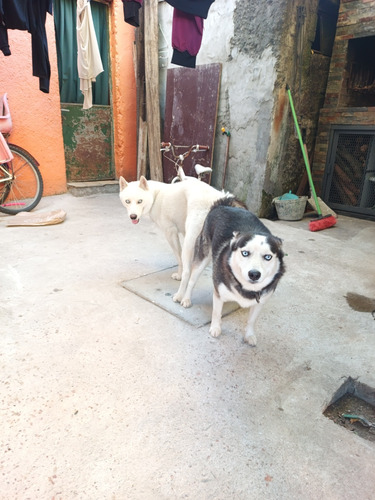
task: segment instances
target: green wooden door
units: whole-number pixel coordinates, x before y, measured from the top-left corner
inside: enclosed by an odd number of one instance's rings
[[[105,106],[95,105],[91,108],[87,110],[83,110],[81,104],[62,103],[62,116],[64,147],[68,181],[91,181],[109,179],[114,179],[114,173],[112,139],[112,112],[110,106]]]
[[[54,18],[59,76],[59,83],[65,156],[68,181],[91,181],[115,178],[112,132],[113,128],[112,109],[110,102],[110,70],[109,49],[108,6],[99,2],[91,1],[91,10],[104,71],[98,76],[93,84],[93,106],[89,109],[82,109],[83,96],[80,90],[77,63],[76,12],[76,0],[54,0]]]

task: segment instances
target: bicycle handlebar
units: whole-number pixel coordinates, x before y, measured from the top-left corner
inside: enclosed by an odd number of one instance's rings
[[[194,144],[190,147],[186,146],[175,146],[170,142],[161,142],[161,150],[168,151],[172,150],[172,152],[173,156],[177,158],[178,157],[182,155],[176,155],[174,151],[175,148],[188,148],[186,152],[182,154],[185,158],[187,156],[192,152],[207,151],[211,148],[207,145]]]

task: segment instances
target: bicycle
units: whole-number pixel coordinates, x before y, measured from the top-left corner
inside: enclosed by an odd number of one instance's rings
[[[22,211],[30,211],[37,206],[41,199],[43,194],[43,180],[39,168],[39,163],[29,152],[19,146],[6,142],[12,130],[12,121],[6,92],[0,99],[0,212],[11,215],[14,215]]]
[[[170,142],[161,142],[161,151],[163,151],[163,156],[174,164],[176,169],[176,175],[171,181],[171,183],[179,182],[185,180],[189,176],[186,176],[183,167],[183,163],[186,158],[192,153],[200,152],[204,152],[209,150],[209,146],[202,145],[196,144],[189,147],[187,146],[175,146]],[[196,173],[199,180],[202,180],[205,175],[209,174],[209,179],[208,183],[210,183],[212,170],[211,168],[199,164],[195,164],[194,169]],[[179,148],[189,148],[184,153],[180,154],[176,154],[175,149]],[[166,154],[171,152],[172,158]]]

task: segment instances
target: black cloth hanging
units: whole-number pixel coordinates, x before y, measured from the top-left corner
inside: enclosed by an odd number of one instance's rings
[[[207,18],[209,9],[211,5],[215,0],[166,0],[170,5],[176,8],[185,13],[201,17],[205,19]]]
[[[123,2],[124,18],[127,23],[135,27],[139,27],[139,9],[141,8],[142,4],[142,0],[122,0]]]
[[[52,0],[0,0],[0,48],[5,56],[11,54],[8,42],[8,36],[7,29],[14,29],[27,31],[31,34],[32,56],[32,60],[33,76],[39,77],[39,89],[48,94],[50,81],[50,65],[49,61],[47,37],[45,28],[46,16],[47,12],[52,15]]]

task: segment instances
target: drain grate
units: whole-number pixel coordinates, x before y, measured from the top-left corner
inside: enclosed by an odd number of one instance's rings
[[[329,418],[337,424],[365,439],[375,442],[375,390],[372,388],[349,377],[336,392],[327,408],[323,413],[327,418]]]

